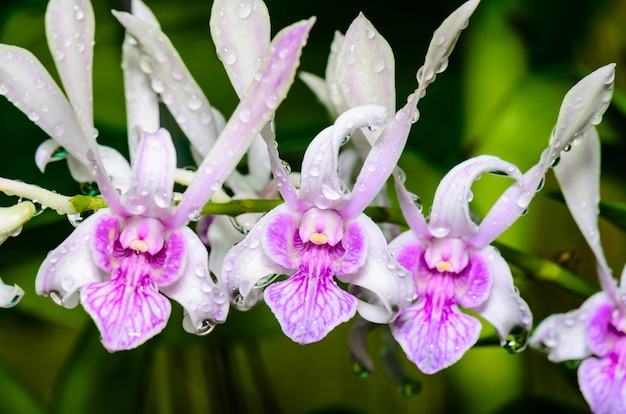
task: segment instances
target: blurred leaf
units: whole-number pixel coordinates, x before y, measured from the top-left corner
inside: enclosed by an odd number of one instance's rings
[[[109,353],[103,348],[94,325],[89,323],[82,339],[77,345],[74,353],[70,357],[60,380],[53,404],[53,412],[62,414],[67,413],[115,413],[119,414],[140,412],[145,399],[149,373],[148,364],[151,348],[151,344],[145,344],[134,350]]]
[[[34,414],[46,412],[41,402],[36,399],[12,374],[8,372],[4,366],[0,364],[0,404],[2,412],[11,413],[25,413]]]
[[[626,204],[621,203],[609,200],[600,200],[599,205],[599,215],[623,231],[626,231]],[[553,199],[564,203],[564,199],[562,195],[559,191],[545,191],[544,195]]]
[[[555,414],[583,414],[588,413],[588,411],[554,400],[543,397],[539,397],[531,395],[523,395],[518,398],[509,402],[505,405],[494,412],[493,414],[524,414],[536,412],[537,413],[541,412]]]

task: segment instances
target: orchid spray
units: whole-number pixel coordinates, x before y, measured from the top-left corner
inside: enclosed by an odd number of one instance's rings
[[[36,58],[26,50],[3,45],[1,52],[6,56],[0,67],[4,94],[19,108],[27,114],[37,113],[33,120],[92,173],[108,206],[88,218],[57,248],[51,252],[41,265],[36,282],[37,292],[50,296],[62,306],[73,307],[80,301],[100,330],[104,346],[111,351],[134,348],[162,330],[172,309],[164,294],[182,304],[185,310],[184,327],[191,332],[208,333],[214,325],[225,320],[228,309],[227,297],[212,281],[208,274],[207,251],[196,235],[186,224],[197,216],[202,206],[221,185],[243,155],[253,139],[285,96],[292,82],[300,53],[313,20],[307,20],[293,25],[277,34],[244,98],[206,156],[177,206],[172,203],[176,156],[170,136],[166,130],[146,131],[136,127],[133,142],[137,143],[128,190],[119,192],[111,181],[92,133],[84,133],[84,126],[50,76]],[[90,2],[54,0],[48,5],[47,20],[62,26],[67,23],[66,8],[82,10],[84,14],[74,16],[74,24],[87,28],[79,32],[93,33]],[[81,49],[56,61],[70,73],[85,71],[84,57],[92,51]],[[116,17],[135,35],[157,29],[145,21],[126,13],[116,13]],[[181,95],[187,92],[178,86],[176,77],[168,77],[167,84]],[[159,37],[156,45],[168,45],[166,38]],[[94,44],[91,38],[85,38],[85,45]],[[62,45],[63,41],[51,35],[52,39]]]

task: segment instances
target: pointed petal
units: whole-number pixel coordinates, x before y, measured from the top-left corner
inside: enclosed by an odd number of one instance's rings
[[[131,0],[131,10],[133,15],[136,16],[142,20],[155,26],[160,27],[159,23],[152,11],[147,6],[143,1],[139,0]]]
[[[161,292],[182,305],[185,310],[186,316],[183,322],[183,326],[186,331],[197,334],[207,334],[215,324],[225,322],[229,306],[227,294],[212,281],[208,268],[208,260],[206,247],[201,242],[196,234],[189,227],[182,227],[180,231],[185,241],[186,254],[184,271],[175,283],[159,288]]]
[[[262,241],[268,229],[268,225],[278,216],[282,215],[289,211],[287,205],[281,205],[268,213],[260,219],[243,241],[235,245],[227,254],[221,269],[221,283],[233,303],[240,309],[247,309],[253,306],[262,296],[262,290],[263,280],[276,274],[291,274],[292,271],[284,268],[269,258],[262,245]]]
[[[387,42],[361,12],[348,28],[337,57],[336,77],[348,106],[353,107],[366,104],[376,104],[384,106],[391,113],[395,113],[395,103],[396,99],[395,86],[395,61],[392,49]]]
[[[584,302],[580,308],[566,313],[552,315],[542,321],[535,330],[529,341],[531,347],[547,352],[549,361],[556,362],[579,360],[589,357],[592,353],[588,339],[588,330],[589,320],[599,306],[609,301],[604,293],[599,293],[592,296]]]
[[[475,318],[461,312],[453,302],[446,302],[438,307],[430,296],[423,296],[413,305],[403,310],[392,324],[391,329],[394,337],[401,346],[409,359],[414,362],[421,371],[426,374],[433,374],[457,362],[463,355],[478,339],[481,328],[480,322]]]
[[[43,173],[47,164],[53,161],[57,161],[65,158],[65,155],[59,156],[55,156],[62,147],[53,139],[48,139],[38,146],[35,155],[35,162],[40,171]]]
[[[87,156],[90,147],[79,122],[69,103],[50,75],[38,60],[29,51],[14,46],[0,45],[0,92],[45,132],[81,162],[86,165],[90,165]]]
[[[437,30],[434,33],[426,55],[424,64],[418,71],[416,76],[419,84],[420,96],[424,93],[428,85],[435,80],[436,75],[444,71],[448,65],[448,59],[454,48],[460,36],[462,30],[466,28],[470,17],[478,5],[480,0],[471,0],[466,2],[447,17]]]
[[[416,118],[417,111],[416,106],[417,98],[415,94],[410,94],[406,105],[398,111],[388,124],[382,135],[368,153],[363,166],[356,180],[351,199],[347,201],[336,210],[347,219],[356,216],[362,212],[365,208],[376,196],[393,171],[405,146],[412,123]]]
[[[613,91],[615,72],[615,64],[611,63],[596,70],[584,78],[568,91],[564,98],[554,130],[550,140],[551,154],[544,162],[547,167],[552,164],[554,158],[558,157],[563,149],[577,139],[581,137],[591,128],[599,123],[611,100]]]
[[[312,206],[307,201],[300,198],[299,195],[299,191],[290,177],[290,169],[286,168],[280,157],[277,143],[270,135],[262,134],[265,141],[274,180],[279,191],[286,204],[296,211],[303,212]]]
[[[600,192],[600,142],[596,129],[592,127],[578,144],[572,146],[572,150],[561,157],[561,162],[553,170],[569,209],[583,236],[594,254],[597,262],[599,278],[603,288],[616,302],[620,301],[611,270],[606,261],[601,243],[598,224]]]
[[[263,126],[272,119],[274,111],[286,96],[288,90],[293,82],[301,51],[306,41],[308,33],[314,22],[313,18],[287,27],[277,34],[270,48],[270,53],[260,68],[252,85],[238,106],[210,152],[199,167],[194,179],[185,192],[175,214],[168,222],[172,227],[176,227],[188,221],[190,213],[200,210],[202,206],[221,185],[237,164]]]
[[[207,236],[210,248],[209,251],[209,268],[216,276],[218,280],[222,279],[221,275],[222,265],[227,254],[231,248],[243,240],[245,236],[241,231],[236,229],[231,218],[223,215],[217,216],[205,216],[205,218],[211,217],[213,219],[208,227]],[[202,234],[200,236],[202,241]],[[199,231],[197,226],[196,230]]]
[[[174,177],[176,166],[176,152],[170,134],[164,129],[160,129],[154,133],[143,132],[143,136],[138,150],[136,162],[133,166],[132,184],[128,193],[124,195],[123,203],[129,212],[136,215],[140,214],[147,217],[164,217],[172,208]]]
[[[107,183],[119,193],[125,193],[130,186],[131,178],[131,168],[128,162],[116,149],[106,146],[98,145],[98,153],[102,163],[106,171]],[[69,170],[72,177],[76,182],[83,183],[93,182],[98,179],[94,174],[94,168],[80,163],[75,157],[69,154],[66,158]]]
[[[206,97],[188,70],[167,36],[157,27],[130,14],[113,11],[114,15],[132,36],[139,42],[144,53],[144,68],[150,75],[152,88],[158,91],[162,99],[191,143],[201,154],[206,155],[217,137],[217,130],[212,117],[211,107]]]
[[[351,295],[339,288],[332,278],[323,276],[319,277],[298,272],[285,281],[274,283],[267,287],[264,294],[266,302],[278,320],[284,333],[292,340],[301,344],[306,344],[319,341],[338,325],[349,320],[355,315],[357,300]]]
[[[518,352],[524,349],[526,345],[526,336],[532,327],[532,314],[526,302],[520,297],[518,289],[514,286],[511,271],[506,262],[495,248],[489,246],[473,255],[482,256],[482,260],[487,264],[489,273],[492,279],[492,288],[487,300],[479,306],[471,308],[493,325],[500,337],[501,344],[506,347],[512,346],[511,351]],[[507,337],[513,332],[520,332],[520,343],[508,344]]]
[[[35,284],[36,292],[41,295],[49,295],[58,304],[73,309],[78,303],[78,297],[77,290],[88,284],[102,281],[104,274],[101,269],[106,269],[106,262],[103,267],[99,266],[96,260],[95,251],[97,241],[96,234],[96,227],[101,219],[108,216],[108,209],[101,209],[80,224],[63,243],[49,253],[41,265],[37,274]]]
[[[496,172],[505,174],[516,180],[522,180],[521,172],[512,164],[493,156],[483,155],[468,159],[455,167],[443,178],[437,189],[432,206],[429,225],[430,231],[434,237],[460,237],[469,236],[476,232],[479,226],[472,221],[469,211],[469,203],[472,197],[471,188],[474,181],[479,178],[482,173],[489,172]]]
[[[488,245],[492,242],[514,223],[517,219],[525,213],[531,201],[534,197],[544,178],[545,174],[545,170],[539,165],[535,165],[520,178],[518,169],[513,166],[515,173],[511,175],[516,181],[501,195],[486,215],[478,226],[478,230],[464,238],[469,245],[480,249]]]
[[[171,306],[169,302],[147,278],[136,285],[128,282],[125,277],[117,277],[106,282],[87,284],[80,292],[81,302],[87,313],[92,317],[102,336],[101,340],[105,348],[111,352],[136,348],[163,330],[171,313]]]
[[[626,379],[623,374],[623,367],[621,367],[611,358],[587,358],[580,366],[578,370],[578,381],[581,390],[592,411],[595,413],[609,414],[626,412]]]
[[[36,210],[34,204],[28,201],[25,201],[9,207],[0,207],[0,244],[4,243],[11,235],[18,235],[23,225],[35,215]]]
[[[248,174],[246,177],[247,182],[249,186],[258,192],[262,190],[267,185],[271,178],[271,165],[266,145],[263,139],[259,134],[253,141],[247,154]]]
[[[421,205],[417,206],[416,201],[420,200],[418,197],[408,192],[408,191],[398,176],[398,170],[396,169],[394,173],[394,183],[400,207],[410,229],[420,238],[425,239],[429,239],[432,237],[426,220],[423,214]]]
[[[330,51],[325,72],[325,78],[328,90],[328,94],[330,101],[330,105],[328,106],[330,115],[334,119],[349,108],[341,89],[337,76],[337,65],[338,55],[345,38],[344,35],[337,31],[336,30],[330,47]]]
[[[359,301],[357,310],[362,317],[372,322],[379,323],[389,323],[395,316],[398,311],[408,306],[413,298],[413,283],[410,273],[399,264],[389,253],[384,235],[380,229],[371,219],[363,214],[353,220],[360,225],[365,236],[367,247],[365,262],[355,273],[337,275],[338,280],[363,289],[357,297]]]
[[[93,112],[92,75],[95,20],[91,2],[87,0],[50,0],[46,12],[45,23],[48,45],[50,50],[68,98],[72,105],[85,135],[92,135],[94,126]]]
[[[213,41],[231,82],[238,96],[243,97],[268,49],[270,42],[270,18],[266,5],[260,0],[251,0],[243,2],[234,2],[230,0],[218,0],[213,3],[209,25]]]
[[[322,209],[332,208],[349,197],[345,184],[338,178],[338,158],[339,148],[346,138],[359,128],[366,127],[381,128],[387,120],[387,110],[381,105],[364,105],[349,109],[338,117],[333,126],[327,128],[315,137],[308,147],[303,159],[301,171],[301,177],[300,196],[310,204]]]
[[[131,162],[134,162],[136,151],[132,135],[136,126],[140,126],[144,130],[150,132],[154,132],[160,127],[160,122],[158,96],[152,88],[150,78],[146,73],[141,70],[141,53],[136,43],[135,39],[127,35],[122,46],[122,63],[124,78],[124,87],[126,106],[127,127],[129,143],[129,150]]]
[[[9,308],[17,305],[23,296],[24,292],[17,284],[11,285],[4,284],[0,278],[0,307],[5,308]]]

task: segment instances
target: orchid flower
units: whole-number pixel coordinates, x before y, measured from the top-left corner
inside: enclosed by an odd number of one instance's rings
[[[562,151],[567,149],[598,121],[606,109],[612,93],[614,65],[607,65],[590,74],[571,89],[565,97],[549,146],[542,154],[540,162],[523,175],[516,166],[493,156],[484,155],[472,158],[453,168],[442,180],[435,194],[430,216],[427,221],[397,177],[396,184],[402,209],[410,229],[390,243],[390,249],[397,260],[412,272],[415,282],[415,303],[401,311],[391,326],[392,333],[409,358],[423,373],[434,373],[456,362],[478,339],[481,329],[481,322],[458,307],[468,309],[483,317],[494,326],[505,349],[510,352],[519,352],[525,348],[528,332],[532,325],[532,314],[513,283],[511,272],[506,262],[490,243],[524,213],[549,168],[558,162]],[[479,225],[472,221],[469,209],[472,183],[484,172],[494,172],[517,180],[500,197]]]
[[[223,117],[209,102],[167,37],[161,30],[157,20],[147,6],[139,0],[133,0],[131,7],[133,16],[124,16],[121,21],[129,33],[124,44],[124,67],[129,125],[146,123],[154,129],[158,128],[158,98],[166,105],[190,140],[193,157],[200,163],[225,125]],[[243,98],[270,46],[270,22],[268,10],[262,1],[256,0],[243,4],[225,0],[218,0],[213,3],[210,23],[211,33],[219,56],[238,96]],[[255,223],[260,214],[246,214],[232,219],[221,216],[203,216],[195,227],[204,243],[211,246],[210,255],[211,271],[216,274],[227,250],[244,236],[231,222],[245,231]],[[255,198],[271,196],[269,156],[262,138],[257,135],[247,153],[249,174],[244,175],[235,170],[227,177],[226,182],[235,198]],[[194,175],[186,171],[177,171],[177,181],[187,185]],[[222,202],[230,199],[223,191],[212,197],[212,202]],[[211,244],[210,239],[220,240]],[[268,126],[263,131],[272,131]],[[130,140],[131,148],[136,145]],[[166,82],[172,79],[176,82]]]
[[[569,210],[596,258],[598,276],[603,290],[591,296],[577,309],[564,313],[551,315],[540,323],[531,337],[530,345],[548,353],[548,359],[554,362],[573,361],[582,361],[578,368],[578,381],[581,392],[594,413],[607,414],[626,412],[626,381],[624,374],[626,365],[626,266],[622,273],[617,287],[603,252],[598,225],[598,215],[600,164],[600,143],[595,129],[590,129],[580,144],[573,146],[571,151],[554,170]]]
[[[354,130],[365,127],[380,128],[387,120],[387,109],[378,105],[367,105],[350,109],[338,117],[334,125],[325,129],[313,139],[303,157],[300,188],[296,189],[281,162],[274,141],[268,141],[274,176],[285,203],[273,209],[260,219],[243,241],[232,248],[224,260],[221,275],[228,294],[237,307],[244,309],[253,306],[262,296],[277,318],[284,333],[294,341],[305,344],[321,340],[336,326],[352,318],[357,311],[363,318],[376,323],[388,323],[410,298],[410,281],[405,270],[389,256],[386,241],[379,227],[362,212],[378,192],[393,170],[406,142],[411,124],[416,116],[417,95],[412,94],[406,105],[391,120],[382,136],[372,148],[351,193],[337,173],[339,147]],[[338,286],[333,277],[352,286],[354,295],[346,292]],[[288,275],[287,280],[271,283],[276,275]]]
[[[169,318],[171,305],[164,295],[179,302],[185,310],[184,329],[199,334],[208,333],[214,325],[225,320],[228,310],[228,299],[209,277],[206,249],[187,223],[198,216],[200,210],[235,167],[260,130],[273,116],[273,112],[284,98],[293,80],[301,51],[313,22],[312,18],[290,26],[277,34],[243,99],[207,154],[177,207],[172,202],[176,157],[170,135],[166,130],[144,131],[141,125],[133,130],[132,175],[126,178],[133,184],[120,195],[112,183],[93,135],[79,134],[81,125],[70,106],[43,67],[27,50],[5,46],[12,56],[0,63],[0,83],[7,86],[3,92],[25,113],[45,105],[51,110],[40,114],[37,123],[47,132],[53,133],[56,125],[62,125],[65,132],[62,144],[67,151],[93,173],[108,207],[100,210],[82,222],[66,240],[49,254],[40,267],[36,281],[36,292],[50,296],[64,307],[74,307],[80,302],[99,328],[104,346],[111,351],[134,348],[161,331]],[[142,20],[127,13],[114,13],[143,47]],[[169,89],[178,91],[182,98],[184,90],[179,89],[176,77],[162,80]],[[159,36],[156,45],[160,50],[166,49],[167,39]],[[189,123],[202,124],[203,112],[198,112]],[[73,3],[86,13],[88,3]],[[48,86],[39,89],[39,78]],[[157,66],[158,61],[147,61],[148,65]],[[161,66],[166,67],[167,57]]]

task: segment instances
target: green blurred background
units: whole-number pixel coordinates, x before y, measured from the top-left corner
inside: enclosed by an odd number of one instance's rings
[[[495,345],[480,345],[469,351],[459,363],[433,376],[423,375],[398,352],[411,384],[421,383],[421,392],[409,398],[400,392],[408,379],[387,374],[381,356],[385,346],[382,328],[372,332],[367,342],[378,371],[364,378],[354,373],[348,351],[349,322],[339,327],[320,343],[301,347],[283,336],[275,319],[264,305],[244,313],[232,309],[226,325],[218,326],[210,336],[198,338],[181,330],[182,309],[176,303],[167,330],[138,349],[109,355],[100,344],[97,330],[81,308],[63,309],[34,293],[34,278],[41,260],[73,230],[66,218],[47,210],[25,225],[21,235],[0,246],[0,275],[6,283],[19,283],[27,294],[17,307],[0,311],[0,413],[389,413],[523,413],[535,410],[569,413],[589,411],[577,388],[574,364],[552,364],[534,349],[511,356]],[[485,153],[497,155],[526,169],[535,163],[547,142],[565,92],[587,73],[607,63],[617,62],[616,95],[599,129],[603,144],[602,197],[606,200],[626,202],[626,97],[626,0],[483,0],[453,53],[448,70],[437,78],[420,104],[421,118],[412,131],[402,162],[410,189],[420,195],[427,209],[439,180],[450,167],[470,156]],[[318,16],[303,55],[301,69],[323,76],[333,32],[344,31],[361,10],[395,50],[398,106],[415,87],[415,73],[423,60],[432,32],[461,1],[341,0],[296,1],[266,0],[272,19],[273,33],[298,19]],[[226,115],[238,104],[207,32],[211,0],[146,0],[210,101]],[[540,259],[554,260],[595,284],[594,261],[564,205],[546,196],[545,189],[533,202],[529,212],[498,240]],[[94,69],[95,120],[101,142],[127,153],[120,47],[125,33],[109,11],[128,9],[126,1],[95,0],[96,38]],[[80,193],[79,185],[70,179],[65,163],[53,163],[43,175],[34,164],[34,150],[47,137],[5,99],[0,99],[0,176],[38,184],[68,195]],[[314,135],[332,121],[312,93],[298,79],[275,117],[282,154],[297,171],[303,150]],[[4,0],[0,6],[0,42],[30,49],[58,80],[44,36],[45,0]],[[513,266],[516,283],[539,321],[552,312],[563,312],[579,305],[585,298],[538,278],[533,272]],[[608,261],[618,275],[626,258],[624,231],[603,219],[601,230]],[[491,175],[476,182],[472,207],[482,216],[510,181]],[[170,119],[165,119],[181,149],[187,144]],[[484,323],[484,338],[493,338],[493,328]],[[2,197],[2,206],[14,204],[15,198]],[[554,179],[549,172],[546,187],[555,189]]]

